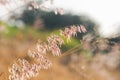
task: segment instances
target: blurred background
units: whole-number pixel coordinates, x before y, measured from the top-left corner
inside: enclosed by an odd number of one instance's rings
[[[32,80],[42,80],[40,79],[49,80],[84,80],[120,80],[119,76],[120,74],[120,21],[119,0],[91,0],[93,1],[87,0],[0,0],[0,80],[8,80],[9,73],[8,72],[8,68],[19,58],[24,58],[28,60],[32,60],[27,56],[27,53],[28,49],[33,47],[36,43],[38,39],[45,41],[47,36],[48,36],[52,33],[58,34],[59,29],[65,29],[63,28],[68,27],[71,25],[79,25],[81,24],[85,26],[87,30],[87,33],[78,34],[78,36],[77,37],[73,37],[70,43],[65,43],[62,47],[62,52],[63,52],[61,57],[54,57],[49,55],[49,57],[53,63],[52,67],[48,70],[42,70],[40,71],[40,75],[36,77],[31,79]]]

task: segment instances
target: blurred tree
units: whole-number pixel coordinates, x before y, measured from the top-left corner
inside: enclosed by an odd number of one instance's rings
[[[94,29],[95,23],[90,19],[88,18],[90,17],[84,16],[74,15],[70,13],[69,13],[62,15],[58,13],[56,16],[55,13],[51,11],[52,12],[48,11],[42,10],[37,7],[41,7],[39,6],[43,3],[45,3],[43,2],[47,0],[37,0],[33,1],[30,1],[26,3],[26,6],[21,16],[21,13],[19,18],[17,14],[17,17],[14,13],[13,15],[16,22],[16,20],[21,20],[26,24],[31,26],[32,25],[38,28],[38,27],[42,28],[40,27],[51,30],[57,28],[64,27],[72,25],[78,25],[82,24],[82,25],[86,26],[86,27],[88,31],[89,32],[94,33]],[[50,0],[52,4],[53,3],[52,0]],[[12,18],[13,20],[13,17]]]
[[[63,15],[59,14],[55,15],[54,11],[47,11],[39,9],[33,5],[35,5],[35,3],[33,4],[29,3],[23,13],[20,19],[26,24],[29,25],[37,26],[37,29],[38,27],[42,28],[40,27],[44,28],[43,27],[46,29],[52,30],[57,28],[66,27],[72,25],[80,25],[80,24],[84,25],[87,29],[88,32],[95,34],[95,31],[94,30],[96,25],[95,22],[92,21],[88,16],[78,15],[74,15],[70,13],[65,14]],[[37,25],[36,24],[37,22]]]
[[[74,15],[70,14],[58,15],[60,14],[56,15],[52,12],[47,12],[46,14],[41,16],[41,17],[43,20],[46,28],[51,29],[62,27],[73,25],[81,24],[81,20],[80,20],[79,16]]]
[[[120,36],[112,38],[109,38],[109,41],[116,42],[120,43]]]
[[[35,18],[36,16],[34,11],[32,10],[27,10],[23,12],[21,19],[25,24],[32,25],[35,20]]]
[[[82,24],[87,27],[88,32],[94,32],[94,28],[95,24],[92,20],[87,17],[83,16],[75,15],[70,14],[70,13],[62,15],[58,14],[59,15],[55,15],[54,12],[49,12],[41,10],[37,10],[33,9],[34,10],[25,10],[23,13],[21,18],[24,22],[25,23],[28,25],[32,25],[36,20],[36,19],[41,18],[39,19],[43,20],[44,26],[46,29],[53,29],[63,27],[73,25],[77,25]]]

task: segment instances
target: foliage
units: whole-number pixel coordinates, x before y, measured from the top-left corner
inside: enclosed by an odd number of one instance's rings
[[[22,20],[28,25],[33,25],[34,21],[39,18],[43,20],[43,24],[46,29],[51,30],[57,28],[68,26],[72,25],[76,25],[83,24],[88,30],[88,32],[94,33],[94,28],[96,24],[90,19],[87,17],[85,17],[81,15],[82,16],[76,15],[72,15],[74,14],[68,13],[63,15],[57,14],[59,15],[55,15],[54,12],[49,12],[41,10],[37,9],[39,10],[24,10],[23,14],[22,15],[21,20]]]

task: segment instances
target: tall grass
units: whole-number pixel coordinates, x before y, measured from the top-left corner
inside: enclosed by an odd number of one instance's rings
[[[67,27],[63,30],[60,30],[59,34],[52,34],[46,38],[46,41],[44,41],[38,40],[38,41],[33,49],[29,49],[28,52],[28,56],[32,58],[33,58],[34,62],[32,63],[31,63],[25,59],[20,59],[20,58],[14,63],[13,64],[9,69],[10,74],[9,76],[9,80],[27,80],[38,75],[40,70],[43,69],[49,69],[51,67],[52,63],[52,61],[48,59],[47,54],[50,53],[54,56],[64,56],[69,55],[67,54],[69,51],[69,54],[72,52],[77,51],[78,48],[75,48],[80,46],[78,45],[77,45],[73,48],[63,53],[63,55],[60,54],[62,54],[61,49],[60,49],[63,44],[65,43],[65,38],[67,43],[71,41],[71,37],[76,36],[77,36],[78,31],[80,33],[85,33],[87,32],[86,28],[82,25],[73,25],[69,27]]]

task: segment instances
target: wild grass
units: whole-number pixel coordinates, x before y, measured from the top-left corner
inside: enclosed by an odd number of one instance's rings
[[[54,57],[55,56],[60,56],[61,54],[61,52],[60,48],[63,43],[64,45],[64,39],[63,41],[62,37],[66,38],[67,42],[71,41],[71,37],[73,36],[77,36],[78,31],[79,32],[82,33],[83,31],[83,33],[87,32],[87,31],[83,25],[79,25],[81,26],[77,25],[77,26],[73,25],[69,27],[68,27],[63,30],[60,30],[60,35],[53,34],[47,37],[47,38],[46,42],[43,42],[39,40],[36,45],[34,49],[35,50],[28,50],[28,56],[29,56],[34,59],[34,63],[33,64],[29,63],[26,59],[19,59],[16,61],[17,62],[13,64],[11,68],[9,68],[9,72],[12,74],[9,76],[9,80],[25,80],[29,79],[38,75],[40,70],[43,69],[49,69],[51,67],[52,63],[46,56],[46,53],[52,53]],[[71,50],[73,51],[72,48]]]

